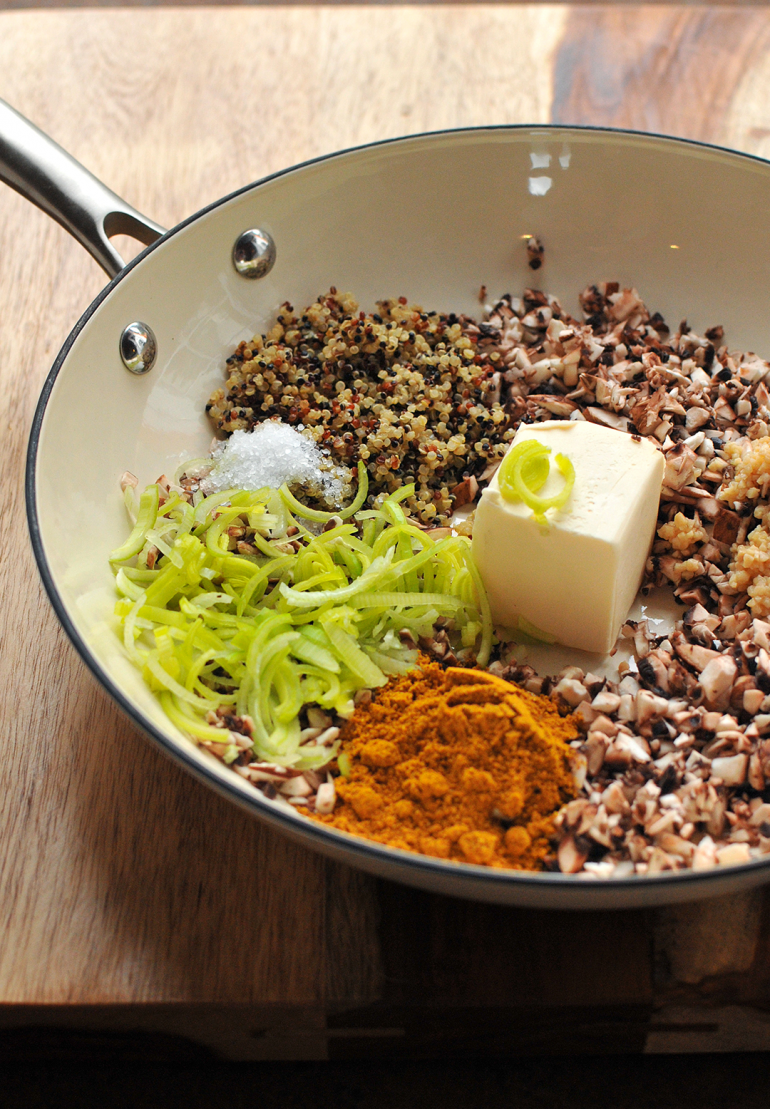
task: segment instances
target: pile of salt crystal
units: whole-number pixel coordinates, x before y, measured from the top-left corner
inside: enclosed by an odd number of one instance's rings
[[[277,489],[283,484],[308,486],[314,491],[318,490],[328,504],[336,507],[340,505],[345,491],[350,482],[347,472],[342,468],[332,465],[316,443],[293,428],[276,420],[268,420],[259,424],[251,431],[237,430],[213,452],[214,467],[201,483],[204,493],[209,494],[234,488],[255,490],[267,487]]]

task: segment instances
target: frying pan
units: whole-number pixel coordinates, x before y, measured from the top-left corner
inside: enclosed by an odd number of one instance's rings
[[[206,398],[223,380],[224,360],[239,341],[265,329],[284,300],[302,307],[332,285],[351,291],[369,309],[382,297],[404,295],[431,308],[475,314],[482,283],[493,297],[531,284],[521,238],[537,233],[546,243],[545,287],[576,313],[578,292],[588,281],[613,280],[637,287],[651,307],[677,322],[685,313],[696,331],[721,322],[734,346],[770,353],[770,162],[681,140],[618,131],[530,126],[471,129],[412,136],[333,154],[280,172],[223,198],[166,232],[126,204],[14,110],[0,102],[0,177],[68,228],[112,278],[77,323],[50,370],[37,408],[29,443],[26,480],[28,519],[35,556],[50,600],[74,646],[104,688],[161,749],[210,786],[300,843],[372,873],[451,895],[536,907],[569,909],[652,905],[725,893],[770,881],[770,857],[741,867],[604,881],[491,869],[419,856],[348,836],[280,808],[199,750],[170,723],[128,659],[110,624],[115,592],[106,554],[124,539],[127,526],[117,478],[127,468],[144,484],[207,451],[212,432],[203,412]],[[125,266],[109,237],[124,232],[149,245]]]

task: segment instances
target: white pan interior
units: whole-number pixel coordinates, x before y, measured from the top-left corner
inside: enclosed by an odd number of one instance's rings
[[[536,129],[504,129],[451,133],[403,140],[338,156],[288,172],[225,201],[173,234],[120,278],[72,342],[54,382],[38,434],[34,491],[39,540],[51,587],[77,645],[111,688],[180,754],[231,795],[270,815],[271,807],[235,775],[216,764],[173,728],[126,657],[112,628],[113,584],[106,554],[124,538],[128,527],[117,479],[126,468],[137,475],[141,486],[207,450],[213,434],[203,409],[210,392],[224,381],[224,360],[239,341],[268,326],[283,300],[301,309],[332,285],[355,294],[366,310],[382,297],[403,295],[425,307],[479,314],[478,288],[483,284],[492,298],[533,284],[558,295],[567,309],[578,312],[577,293],[589,282],[612,280],[637,287],[651,310],[660,311],[674,328],[685,314],[695,330],[722,323],[730,346],[770,354],[770,164],[676,141],[604,132]],[[646,904],[706,895],[766,880],[764,864],[712,875],[598,884],[546,875],[521,877],[361,845],[288,813],[280,821],[316,846],[373,870],[432,888],[493,900],[561,907]],[[274,236],[278,260],[268,277],[254,282],[239,277],[231,263],[231,248],[240,231],[259,226]],[[130,375],[117,351],[121,330],[134,319],[149,323],[158,338],[159,362],[145,378]],[[528,268],[522,238],[536,233],[545,243],[546,265],[535,274]]]

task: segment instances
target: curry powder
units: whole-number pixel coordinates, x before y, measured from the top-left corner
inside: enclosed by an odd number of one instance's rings
[[[483,671],[442,667],[425,659],[416,672],[387,683],[369,704],[359,706],[341,731],[342,749],[350,760],[350,776],[334,778],[338,803],[329,815],[314,814],[321,823],[392,846],[432,856],[498,867],[539,870],[549,850],[555,812],[576,794],[569,743],[579,735],[570,718],[562,718],[551,701]]]

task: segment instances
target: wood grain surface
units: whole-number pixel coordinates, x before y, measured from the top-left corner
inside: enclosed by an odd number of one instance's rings
[[[240,1058],[454,1052],[470,1013],[493,1050],[540,1049],[545,1038],[580,1049],[665,1050],[670,1043],[719,1046],[719,1021],[734,1031],[737,1013],[770,1001],[768,902],[762,893],[711,904],[707,930],[702,905],[648,914],[546,914],[466,904],[381,884],[285,842],[172,766],[128,724],[90,678],[60,630],[42,593],[27,540],[22,491],[25,444],[37,395],[57,349],[105,280],[95,264],[61,229],[12,192],[0,191],[0,364],[5,462],[0,483],[0,593],[0,1025],[98,1020],[158,1030],[171,1004],[191,1038]],[[269,7],[0,12],[0,93],[133,204],[167,227],[231,189],[291,163],[341,147],[404,133],[470,124],[535,122],[594,123],[662,131],[770,154],[770,11],[747,7],[458,5]],[[678,1005],[673,1034],[653,1010]],[[692,1010],[718,1005],[720,1019],[694,1020]],[[552,1012],[549,1023],[532,1023],[533,1010]],[[770,1045],[764,1024],[750,1043]],[[501,1007],[512,1031],[499,1039]]]

